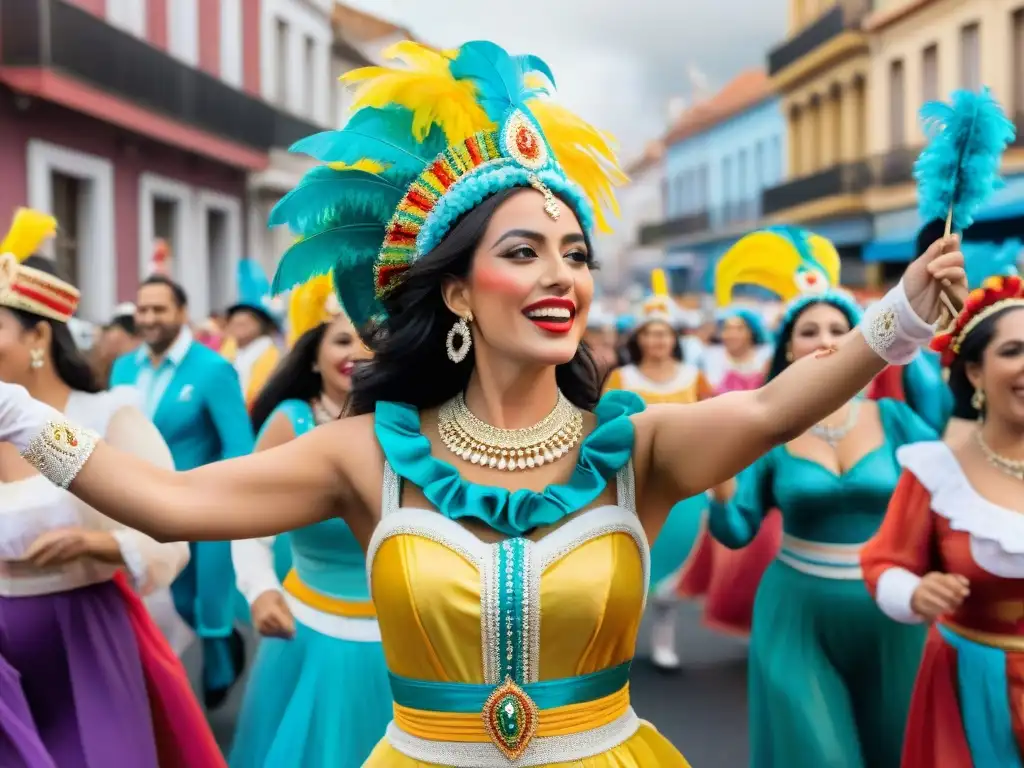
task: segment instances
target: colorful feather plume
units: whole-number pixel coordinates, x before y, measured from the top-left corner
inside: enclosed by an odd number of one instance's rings
[[[979,92],[960,90],[953,92],[950,104],[938,101],[926,103],[919,112],[928,144],[915,162],[914,174],[917,181],[920,213],[925,221],[947,219],[947,230],[962,231],[973,223],[977,211],[1003,183],[998,173],[1002,154],[1015,136],[1015,127],[985,87]]]
[[[6,236],[0,244],[0,254],[10,253],[15,256],[18,262],[22,262],[37,251],[44,241],[56,234],[57,230],[57,222],[54,217],[28,208],[19,208],[15,213],[12,224]]]
[[[369,67],[350,72],[341,79],[354,88],[353,112],[344,129],[319,133],[298,141],[291,149],[322,162],[276,205],[269,223],[289,227],[300,239],[283,255],[272,289],[279,293],[330,272],[345,310],[358,326],[383,313],[382,299],[412,262],[440,238],[457,218],[484,197],[508,186],[533,186],[539,175],[555,194],[568,196],[585,226],[609,227],[603,211],[617,212],[613,188],[627,181],[616,160],[612,139],[553,101],[554,77],[548,66],[536,56],[512,56],[492,42],[470,42],[455,50],[438,50],[410,42],[397,43],[384,53],[398,65]],[[515,159],[523,151],[540,158],[537,165]],[[540,153],[530,131],[539,134]]]

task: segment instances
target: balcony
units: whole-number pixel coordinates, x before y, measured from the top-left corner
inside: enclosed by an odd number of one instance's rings
[[[828,11],[795,35],[771,50],[768,55],[768,75],[773,76],[827,43],[849,29],[857,28],[861,20],[870,10],[871,3],[867,0],[846,0],[835,5]]]
[[[764,190],[762,198],[762,207],[764,215],[771,215],[810,202],[834,196],[861,193],[872,183],[871,165],[865,161],[834,166],[809,176],[795,179]]]
[[[61,0],[0,0],[0,67],[53,70],[133,104],[205,132],[260,151],[286,146],[318,129],[315,125],[281,112],[265,102],[240,91],[207,74],[185,64],[129,34],[116,29],[95,16]]]
[[[707,210],[695,213],[682,215],[657,223],[645,225],[640,227],[638,238],[641,246],[654,245],[675,238],[699,233],[708,230],[710,226],[710,219]]]
[[[871,173],[874,184],[884,187],[895,186],[913,181],[913,168],[921,149],[920,147],[899,147],[871,159]]]

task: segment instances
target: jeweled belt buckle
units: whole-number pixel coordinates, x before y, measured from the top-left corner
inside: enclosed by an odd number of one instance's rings
[[[507,759],[516,760],[523,755],[536,734],[539,715],[537,706],[526,692],[508,676],[505,681],[492,692],[486,701],[482,713],[485,728],[492,741]]]

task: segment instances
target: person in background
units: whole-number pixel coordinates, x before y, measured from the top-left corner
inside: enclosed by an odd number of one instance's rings
[[[590,349],[602,377],[606,375],[616,366],[618,358],[617,345],[617,336],[615,324],[615,317],[596,304],[588,313],[587,328],[584,339]]]
[[[136,333],[135,318],[135,305],[129,302],[120,304],[115,308],[112,319],[101,330],[92,350],[92,362],[100,382],[105,383],[109,381],[111,370],[115,361],[120,357],[136,350],[142,342]]]
[[[252,625],[263,636],[247,684],[230,758],[231,768],[331,768],[362,765],[392,719],[392,700],[374,607],[370,602],[363,549],[339,514],[325,521],[296,530],[284,536],[239,540],[231,543],[239,590],[251,604]],[[292,290],[288,323],[293,346],[259,396],[252,410],[254,427],[259,430],[257,453],[290,442],[319,426],[337,420],[345,407],[356,365],[370,357],[347,316],[342,313],[329,276],[322,276]],[[282,575],[277,549],[283,543],[289,550],[289,568]]]
[[[251,407],[262,388],[278,364],[280,353],[275,337],[280,334],[281,318],[281,307],[272,299],[270,282],[257,263],[250,259],[242,259],[238,266],[238,302],[226,310],[225,342],[220,350],[222,354],[233,363],[238,374],[247,406]]]
[[[185,471],[220,460],[249,454],[255,445],[252,430],[235,369],[218,354],[195,342],[189,329],[187,297],[181,286],[165,276],[150,276],[139,288],[136,313],[137,329],[144,346],[114,362],[110,385],[134,385],[139,389],[145,411],[163,435],[171,451],[177,471]],[[234,578],[229,541],[190,544],[191,561],[171,587],[176,609],[202,640],[204,660],[203,681],[206,705],[212,709],[222,704],[244,665],[244,649],[241,636],[234,627]]]

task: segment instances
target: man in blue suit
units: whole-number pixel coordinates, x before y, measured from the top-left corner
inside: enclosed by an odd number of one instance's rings
[[[140,392],[145,408],[172,452],[177,471],[185,471],[220,460],[252,453],[254,438],[236,371],[226,359],[194,340],[188,326],[187,296],[181,286],[164,276],[152,276],[139,287],[136,305],[136,327],[143,344],[139,349],[115,361],[109,385],[134,385]],[[233,626],[235,581],[229,542],[190,543],[191,561],[171,587],[176,609],[202,639],[204,661],[203,676],[205,705],[212,709],[223,703],[244,665],[244,649],[241,636]]]

